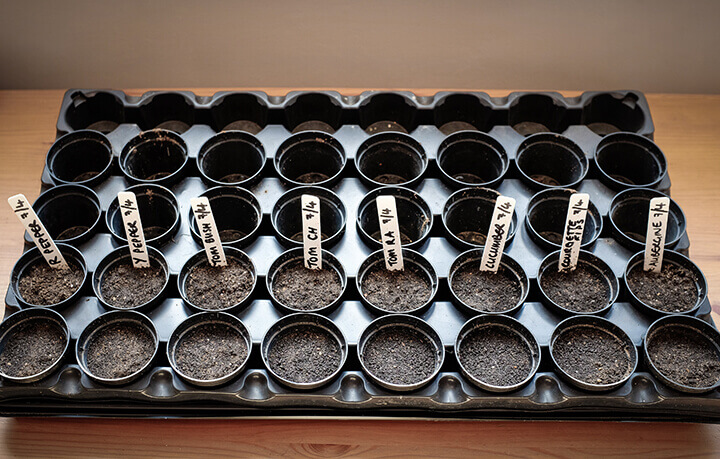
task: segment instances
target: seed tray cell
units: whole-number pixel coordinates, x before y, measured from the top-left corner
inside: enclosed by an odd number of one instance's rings
[[[206,98],[187,92],[150,92],[136,98],[119,91],[70,90],[65,94],[57,124],[57,138],[41,176],[42,194],[34,206],[50,230],[68,225],[53,206],[53,198],[65,208],[82,209],[76,224],[89,229],[82,236],[65,238],[85,256],[88,277],[77,298],[58,310],[67,323],[71,343],[58,370],[29,385],[0,380],[0,416],[42,415],[215,417],[308,415],[502,419],[563,419],[720,421],[720,390],[687,395],[658,380],[644,355],[644,335],[659,315],[636,304],[622,281],[628,260],[644,246],[625,235],[616,202],[636,189],[628,181],[645,183],[648,195],[670,194],[670,180],[663,154],[651,141],[655,130],[644,94],[634,91],[590,92],[568,99],[557,93],[514,93],[499,99],[483,93],[441,93],[425,98],[406,92],[370,92],[348,97],[335,92],[292,92],[281,98],[258,92],[221,92]],[[554,328],[570,315],[545,304],[536,278],[543,259],[557,249],[536,239],[525,222],[529,202],[537,193],[563,183],[538,184],[528,177],[550,176],[558,165],[574,173],[564,185],[589,194],[596,210],[597,239],[582,247],[608,265],[621,286],[617,300],[602,316],[628,335],[639,355],[636,369],[625,383],[612,390],[594,392],[571,385],[554,368],[549,350]],[[514,232],[504,251],[524,270],[531,284],[527,300],[511,316],[528,329],[540,347],[539,369],[526,386],[502,394],[480,389],[462,374],[453,347],[463,324],[480,313],[454,305],[448,282],[450,267],[459,254],[477,246],[453,235],[465,223],[453,209],[478,191],[464,191],[469,181],[516,199]],[[427,259],[438,276],[438,290],[430,305],[416,314],[437,332],[446,352],[439,374],[423,387],[403,393],[381,387],[363,373],[356,348],[364,329],[382,314],[362,303],[355,283],[361,263],[381,246],[372,239],[370,219],[358,213],[367,194],[387,184],[386,180],[406,182],[375,193],[390,193],[418,205],[407,215],[425,223],[409,246]],[[245,206],[240,214],[257,218],[232,245],[250,256],[256,271],[256,284],[246,306],[229,312],[246,326],[252,346],[243,372],[223,384],[204,388],[184,381],[171,367],[164,350],[176,326],[197,312],[182,300],[177,284],[183,265],[202,248],[193,232],[189,200],[217,186],[221,177],[247,191],[232,193]],[[341,373],[325,386],[309,389],[290,388],[278,382],[265,367],[260,351],[264,334],[289,311],[272,303],[265,280],[272,263],[287,250],[301,245],[292,239],[293,224],[278,211],[311,172],[315,190],[335,212],[324,226],[337,233],[323,245],[344,268],[347,286],[339,304],[321,312],[340,329],[349,348]],[[95,295],[90,281],[105,255],[125,244],[112,219],[117,193],[142,182],[167,187],[169,214],[157,219],[168,231],[150,243],[166,257],[170,280],[158,303],[142,310],[156,328],[159,348],[149,370],[132,383],[112,386],[95,381],[82,371],[72,351],[86,326],[107,311]],[[684,216],[679,208],[673,215],[667,248],[688,256],[690,246]],[[483,158],[478,170],[489,171],[488,177],[454,175],[458,166],[476,161],[455,143],[472,142]],[[708,297],[690,314],[714,326]],[[234,148],[248,153],[244,164],[228,164],[223,151]],[[9,313],[23,308],[11,288],[4,299]],[[558,150],[551,158],[530,159],[538,143],[548,143],[539,150]],[[93,191],[68,196],[63,190],[76,181]],[[384,152],[383,141],[404,156],[396,165]],[[628,169],[613,157],[624,141],[627,154]],[[83,176],[76,164],[91,164],[98,176]],[[151,152],[160,145],[167,150],[162,162]],[[372,168],[384,161],[384,179]],[[73,142],[83,142],[83,148],[65,148]],[[228,206],[216,219],[233,214]],[[217,176],[228,171],[238,173],[230,178]],[[25,234],[26,250],[33,246]],[[605,156],[596,162],[596,150]]]

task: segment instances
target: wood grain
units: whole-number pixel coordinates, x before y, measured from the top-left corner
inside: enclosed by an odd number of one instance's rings
[[[286,455],[316,457],[339,456],[364,456],[379,457],[415,455],[428,457],[489,455],[514,457],[535,455],[559,457],[597,456],[714,457],[720,455],[720,426],[666,423],[526,422],[337,420],[134,420],[33,419],[0,419],[0,456],[45,457],[151,456],[166,457],[211,455],[280,456]],[[686,213],[691,241],[691,256],[707,276],[714,312],[720,311],[720,246],[717,228],[720,220],[720,139],[720,96],[652,94],[648,98],[656,127],[656,141],[668,157],[672,181],[672,194]],[[45,155],[54,138],[55,126],[63,91],[0,91],[0,197],[22,192],[33,200],[39,194],[39,178]],[[22,246],[22,228],[11,213],[0,211],[0,284],[4,285]],[[197,94],[210,95],[221,88],[193,89]],[[274,95],[283,95],[291,88],[264,89]],[[343,94],[359,94],[361,88],[340,89]],[[418,95],[432,95],[436,90],[413,89]],[[489,91],[494,96],[504,96],[508,91]],[[144,90],[130,90],[131,94],[141,94]]]

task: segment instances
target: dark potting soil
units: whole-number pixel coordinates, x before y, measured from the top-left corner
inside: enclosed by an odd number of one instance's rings
[[[485,234],[478,231],[464,231],[456,234],[459,239],[473,245],[481,245],[479,246],[485,245],[487,236]]]
[[[244,174],[240,173],[232,173],[234,174],[229,174],[218,179],[219,182],[228,183],[235,183],[244,181],[250,178],[250,177]]]
[[[677,326],[673,327],[667,326],[654,333],[647,344],[647,348],[650,358],[657,369],[670,380],[689,387],[710,387],[720,380],[720,356],[714,344],[708,339],[699,333],[685,327]]]
[[[269,346],[267,357],[269,365],[274,372],[280,377],[295,383],[311,383],[320,381],[332,375],[339,368],[342,361],[342,347],[331,333],[321,328],[309,325],[300,325],[283,330],[274,338]]]
[[[328,175],[318,172],[309,172],[299,176],[295,178],[296,183],[297,182],[309,184],[321,182],[328,180],[330,178]]]
[[[688,311],[696,305],[699,298],[697,286],[692,272],[681,266],[665,262],[660,273],[648,272],[643,270],[640,264],[628,273],[627,280],[630,290],[644,303],[658,310],[676,313]]]
[[[202,309],[215,310],[228,308],[241,302],[250,294],[253,286],[254,277],[250,270],[242,263],[231,257],[227,257],[228,265],[224,267],[212,267],[205,261],[193,268],[190,272],[185,282],[185,294],[191,303]]]
[[[632,363],[629,349],[619,338],[604,330],[589,326],[579,326],[568,330],[560,335],[553,344],[553,356],[558,365],[569,375],[581,381],[589,384],[604,385],[620,381],[632,371]]]
[[[377,176],[371,179],[376,182],[387,185],[400,184],[404,183],[408,181],[405,177],[395,174],[385,173],[387,174],[382,174]]]
[[[306,311],[317,310],[330,304],[340,296],[342,289],[341,279],[337,271],[331,268],[325,268],[321,270],[306,269],[302,261],[298,261],[287,264],[275,274],[272,284],[273,295],[283,304],[294,309]]]
[[[368,371],[380,380],[393,384],[404,385],[418,383],[428,378],[434,373],[437,363],[436,350],[430,338],[423,334],[406,326],[388,326],[373,334],[364,345],[362,356],[363,362]]]
[[[468,172],[463,172],[452,175],[452,178],[461,182],[471,184],[476,184],[485,183],[489,181],[478,175]]]
[[[57,236],[57,240],[64,240],[71,239],[75,237],[79,236],[87,231],[88,231],[89,227],[85,226],[74,226],[64,230]]]
[[[583,263],[579,263],[574,271],[566,272],[559,272],[555,265],[548,267],[544,272],[541,278],[541,286],[547,295],[552,301],[566,309],[576,312],[592,312],[601,310],[609,304],[611,291],[608,282],[600,271]]]
[[[462,339],[458,354],[459,360],[467,371],[476,378],[489,385],[504,387],[516,385],[524,381],[529,375],[532,369],[533,360],[532,351],[524,339],[514,332],[504,327],[498,326],[477,327]]]
[[[6,338],[0,357],[0,368],[4,374],[14,377],[25,377],[37,374],[49,368],[61,357],[66,344],[66,336],[62,329],[54,322],[39,319],[28,321],[20,325]]]
[[[66,258],[70,270],[65,270],[49,266],[43,259],[38,260],[25,269],[18,281],[18,291],[22,298],[29,304],[44,306],[56,304],[65,300],[74,294],[82,285],[84,279],[82,267],[75,262]]]
[[[365,131],[369,134],[373,134],[381,132],[398,132],[407,133],[407,130],[400,124],[394,121],[377,121],[366,128]]]
[[[138,324],[130,322],[117,322],[104,327],[92,337],[86,348],[86,364],[89,371],[97,377],[108,379],[116,379],[128,376],[142,369],[151,359],[155,351],[154,339],[148,330]]]
[[[463,130],[476,130],[477,128],[473,125],[469,123],[461,121],[451,121],[444,124],[438,129],[445,135],[449,135],[455,132]]]
[[[167,228],[159,226],[152,226],[148,227],[143,227],[143,233],[146,240],[154,239],[160,236],[166,232]]]
[[[385,268],[384,263],[377,263],[367,271],[361,282],[361,292],[367,301],[381,309],[392,312],[407,312],[418,308],[428,301],[432,295],[431,280],[427,273],[414,264],[406,262],[404,271],[390,271]]]
[[[73,178],[72,182],[80,182],[92,179],[94,177],[100,174],[100,171],[89,171],[81,174]],[[92,129],[89,126],[88,129]],[[97,130],[99,129],[94,129]]]
[[[515,130],[519,133],[525,136],[528,136],[532,134],[543,132],[548,132],[550,131],[545,125],[535,122],[528,121],[524,122],[521,122],[514,125],[513,128]]]
[[[535,174],[537,175],[531,175],[530,178],[538,183],[554,187],[560,186],[562,184],[554,178],[549,176],[540,174]]]
[[[162,291],[166,279],[164,268],[151,258],[150,267],[137,269],[132,266],[132,262],[128,259],[112,265],[102,276],[100,284],[100,291],[103,299],[116,308],[127,309],[139,306],[151,300]]]
[[[474,261],[462,265],[453,275],[451,281],[452,290],[461,301],[476,310],[487,312],[500,312],[508,310],[516,306],[522,295],[522,285],[513,272],[501,265],[496,274],[485,271],[480,271],[480,261]]]
[[[198,326],[186,333],[177,344],[175,350],[175,362],[179,370],[185,375],[198,380],[211,380],[220,378],[233,372],[244,362],[248,354],[248,345],[241,333],[227,324],[217,323],[207,323]]]
[[[243,232],[238,230],[227,229],[229,230],[219,230],[219,236],[222,243],[227,243],[235,241],[241,239],[247,235]]]

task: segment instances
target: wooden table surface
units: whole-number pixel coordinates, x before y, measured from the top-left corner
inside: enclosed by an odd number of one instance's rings
[[[240,454],[258,456],[298,455],[317,456],[463,456],[476,455],[513,456],[541,455],[555,457],[649,455],[656,457],[699,456],[720,456],[720,426],[695,424],[657,423],[543,422],[415,421],[359,420],[142,420],[51,419],[0,419],[0,456],[120,456],[129,455],[176,456]],[[720,96],[650,94],[648,98],[656,129],[655,140],[667,155],[672,183],[672,195],[685,211],[691,243],[691,256],[707,276],[716,322],[720,311],[720,246],[719,237],[720,214]],[[0,91],[0,198],[22,192],[32,200],[37,197],[45,154],[54,140],[55,126],[63,91],[57,90]],[[12,266],[21,252],[23,229],[8,209],[0,212],[0,285],[6,285]],[[263,90],[275,95],[285,94],[290,88],[269,88]],[[192,89],[199,95],[209,95],[220,89]],[[436,90],[414,89],[418,95],[432,95]],[[362,89],[340,89],[343,94],[358,94]],[[489,91],[492,96],[506,95],[508,91]],[[145,91],[127,91],[137,96]]]

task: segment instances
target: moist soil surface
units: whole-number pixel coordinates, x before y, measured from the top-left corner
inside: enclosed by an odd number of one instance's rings
[[[280,377],[295,383],[311,383],[320,381],[330,376],[339,368],[342,361],[342,350],[340,344],[330,332],[321,328],[309,325],[299,325],[280,332],[272,341],[268,350],[267,359],[270,367]]]
[[[559,272],[554,265],[547,268],[541,276],[541,286],[548,298],[565,309],[576,312],[592,312],[601,310],[609,304],[611,291],[609,284],[600,271],[583,263],[579,263],[574,271],[566,272]]]
[[[185,334],[177,344],[175,350],[175,363],[179,370],[185,375],[198,380],[214,380],[230,374],[244,362],[248,354],[247,342],[240,332],[225,323],[207,323],[195,327]]]
[[[654,308],[665,312],[676,313],[688,311],[696,305],[699,298],[697,286],[692,272],[685,268],[675,264],[665,263],[660,273],[656,273],[644,271],[639,265],[630,271],[627,277],[628,285],[633,294],[644,303]]]
[[[480,271],[480,261],[463,264],[452,276],[451,287],[456,296],[464,303],[474,309],[486,312],[500,312],[509,310],[516,306],[522,295],[522,285],[513,272],[501,265],[496,273]]]
[[[148,227],[143,227],[143,231],[146,241],[149,240],[154,239],[160,236],[166,232],[167,228],[159,226],[152,226]]]
[[[409,179],[396,174],[385,173],[387,174],[381,174],[371,179],[378,183],[390,185],[397,184],[402,184],[409,181]]]
[[[554,187],[561,186],[560,182],[554,178],[546,175],[539,174],[535,174],[530,176],[531,179],[541,184]]]
[[[406,312],[419,308],[430,299],[432,294],[431,281],[427,273],[417,266],[406,261],[404,271],[389,271],[385,268],[384,263],[377,263],[367,271],[361,282],[361,293],[367,301],[379,308],[391,312]]]
[[[92,179],[94,177],[100,174],[100,171],[88,171],[90,172],[85,172],[75,177],[72,181],[75,182],[81,182]]]
[[[29,304],[44,306],[56,304],[67,299],[81,287],[84,279],[83,271],[80,265],[66,257],[70,270],[65,270],[51,267],[42,259],[35,262],[25,269],[18,281],[18,291],[22,298]]]
[[[219,231],[219,236],[222,243],[227,243],[235,241],[241,239],[247,235],[243,232],[238,230],[227,229],[229,230],[223,230]]]
[[[516,333],[504,327],[495,326],[479,327],[467,334],[462,340],[458,352],[458,358],[468,373],[486,384],[501,387],[513,386],[522,382],[527,378],[532,370],[533,363],[532,352],[526,342]]]
[[[463,231],[456,234],[457,237],[463,241],[473,245],[483,246],[486,242],[486,234],[476,231]]]
[[[212,267],[205,261],[193,268],[190,272],[185,282],[185,295],[192,304],[202,309],[213,310],[226,309],[239,303],[251,293],[254,278],[250,270],[242,263],[231,257],[227,257],[228,265],[224,267]]]
[[[340,296],[342,289],[341,279],[337,271],[331,268],[327,268],[319,270],[306,269],[302,261],[296,261],[285,265],[275,275],[272,284],[273,295],[283,304],[290,308],[305,311],[317,310],[330,304]]]
[[[558,365],[569,375],[587,384],[604,385],[620,381],[632,371],[632,363],[629,349],[620,339],[608,332],[591,326],[579,326],[568,330],[560,335],[556,340],[553,347],[553,356]]]
[[[542,132],[550,132],[550,130],[544,125],[540,123],[528,121],[524,121],[526,122],[521,122],[514,125],[513,129],[524,136],[528,136],[534,134]]]
[[[710,387],[720,380],[720,355],[712,342],[697,332],[685,327],[675,326],[677,327],[665,327],[653,334],[647,346],[648,352],[653,363],[659,371],[669,379],[683,385],[693,387]]]
[[[297,182],[309,184],[321,182],[328,180],[330,178],[328,175],[318,172],[309,172],[299,176],[295,178],[296,183]]]
[[[418,383],[428,378],[434,373],[437,363],[436,350],[429,337],[411,328],[404,326],[388,326],[371,335],[363,349],[362,357],[364,365],[369,372],[379,379],[392,384],[403,385]]]
[[[102,276],[100,284],[100,291],[103,299],[116,308],[125,309],[135,308],[149,301],[161,292],[165,283],[165,271],[159,263],[151,258],[150,267],[137,269],[132,266],[132,262],[128,259],[112,265]]]
[[[146,329],[138,324],[130,322],[117,322],[104,327],[92,337],[86,348],[86,364],[89,371],[97,377],[109,379],[116,379],[128,376],[140,370],[151,360],[155,349],[153,336]]]
[[[56,240],[65,240],[74,238],[88,231],[90,227],[84,226],[74,226],[64,230],[57,236]]]
[[[25,377],[37,374],[49,368],[61,357],[66,344],[66,336],[62,329],[56,324],[47,320],[30,320],[18,326],[3,343],[3,349],[0,355],[0,369],[3,373],[12,377]]]

